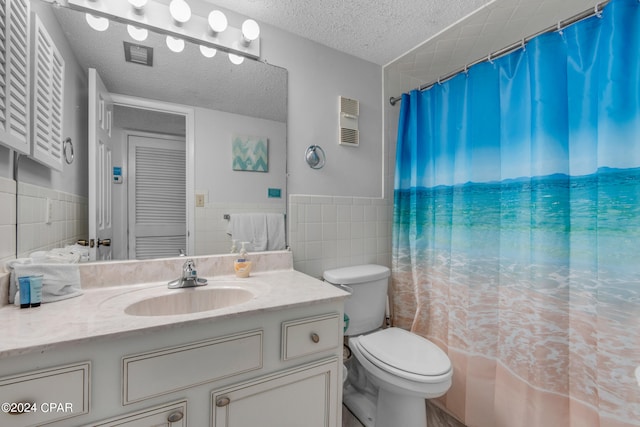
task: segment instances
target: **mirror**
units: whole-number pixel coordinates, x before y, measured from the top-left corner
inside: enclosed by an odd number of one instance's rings
[[[135,41],[128,35],[126,25],[112,21],[106,31],[98,32],[88,26],[83,13],[37,0],[32,0],[32,12],[52,17],[45,25],[58,25],[83,72],[94,67],[110,93],[171,104],[192,109],[194,126],[190,131],[184,115],[149,108],[133,108],[122,103],[114,108],[113,126],[121,145],[113,154],[113,167],[120,167],[123,172],[122,184],[112,183],[114,226],[118,226],[112,242],[114,259],[136,258],[128,253],[127,235],[130,192],[127,135],[136,134],[182,139],[191,131],[194,141],[192,165],[187,158],[186,176],[191,175],[194,189],[190,199],[195,206],[187,208],[187,224],[193,224],[189,256],[229,252],[231,239],[227,232],[229,215],[242,212],[286,213],[287,70],[263,62],[246,59],[239,65],[233,65],[223,51],[210,58],[203,57],[198,46],[187,43],[183,52],[175,53],[168,49],[163,35],[150,33],[145,41]],[[268,162],[265,171],[254,171],[249,167],[233,167],[233,148],[238,140],[249,141],[267,140],[268,155],[261,157]],[[152,66],[126,61],[124,41],[153,48]],[[141,60],[141,50],[133,47],[132,56]],[[87,83],[81,78],[75,78],[81,84]],[[87,141],[74,141],[76,145]]]

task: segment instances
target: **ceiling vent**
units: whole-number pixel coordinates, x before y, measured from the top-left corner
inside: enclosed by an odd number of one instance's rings
[[[355,146],[359,146],[359,133],[358,128],[359,106],[359,101],[339,96],[340,107],[340,116],[339,145]]]
[[[130,43],[125,41],[124,44],[125,60],[129,62],[149,66],[153,66],[153,48],[146,46]]]

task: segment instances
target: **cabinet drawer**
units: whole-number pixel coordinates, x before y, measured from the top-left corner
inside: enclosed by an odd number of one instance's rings
[[[34,426],[81,415],[89,412],[89,387],[90,365],[89,361],[83,363],[41,370],[15,376],[0,379],[0,402],[14,404],[14,408],[8,409],[25,410],[23,413],[8,413],[0,410],[0,425],[13,427]]]
[[[282,325],[282,359],[286,360],[310,354],[332,349],[339,346],[342,338],[341,331],[340,318],[338,313],[334,313],[326,315],[301,319],[285,322]]]
[[[177,427],[187,427],[187,401],[181,401],[174,403],[155,407],[117,417],[91,425],[94,427],[131,427],[154,426]]]
[[[263,330],[253,331],[195,343],[129,356],[123,358],[123,405],[160,395],[202,384],[238,374],[262,368],[262,352]]]

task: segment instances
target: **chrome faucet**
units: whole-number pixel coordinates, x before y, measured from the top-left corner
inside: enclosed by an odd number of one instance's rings
[[[183,288],[201,286],[207,285],[207,279],[197,277],[197,272],[195,264],[192,259],[188,259],[184,264],[182,268],[182,274],[180,278],[169,282],[167,287],[171,289],[179,288]]]

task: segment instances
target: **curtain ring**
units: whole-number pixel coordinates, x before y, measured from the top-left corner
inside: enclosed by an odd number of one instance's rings
[[[69,165],[73,163],[74,157],[74,150],[72,141],[70,137],[67,137],[63,142],[63,152],[65,160],[65,162]]]
[[[526,42],[524,38],[523,38],[521,42],[521,47],[524,53],[525,50],[526,52]]]
[[[558,21],[557,26],[557,31],[559,35],[563,35],[563,29],[561,25],[561,21]]]
[[[594,7],[594,13],[598,18],[602,18],[602,11],[599,10],[599,6],[597,3]]]
[[[493,65],[494,62],[493,61],[491,57],[491,52],[487,57],[487,61],[491,64]]]

